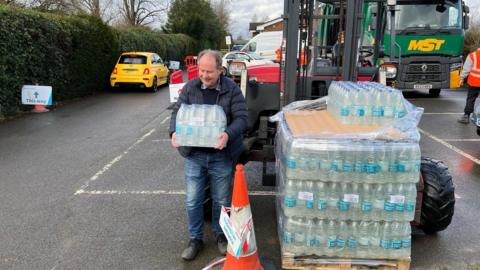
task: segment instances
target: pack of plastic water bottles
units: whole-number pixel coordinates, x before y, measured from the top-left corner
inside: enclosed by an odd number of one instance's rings
[[[226,126],[226,117],[222,107],[215,105],[191,104],[193,105],[182,104],[176,116],[176,127],[175,131],[176,137],[176,143],[181,146],[213,147],[217,144],[219,134],[225,130]]]
[[[278,122],[276,141],[277,203],[279,236],[282,244],[282,252],[296,255],[315,255],[331,258],[389,259],[410,258],[411,230],[409,222],[414,219],[417,192],[416,187],[419,178],[421,153],[418,142],[420,137],[417,128],[423,109],[415,107],[401,96],[398,107],[402,109],[401,117],[378,121],[378,126],[364,133],[342,133],[341,125],[345,125],[339,118],[335,117],[340,125],[336,132],[314,134],[310,133],[295,134],[290,128],[293,124],[289,115],[301,115],[306,110],[326,110],[333,115],[337,109],[330,110],[331,102],[325,98],[317,100],[296,102],[285,107],[283,111],[271,119]],[[344,90],[351,96],[359,84],[347,83]],[[399,136],[395,137],[381,135],[392,130],[398,131]],[[397,95],[397,90],[391,90],[387,95]],[[368,85],[378,87],[374,82],[362,86]],[[335,106],[340,107],[342,103],[336,102]],[[293,120],[303,122],[301,117]],[[383,106],[383,101],[375,105]],[[319,121],[318,125],[327,124]],[[393,99],[386,96],[385,100]]]
[[[336,81],[331,83],[329,88],[328,111],[343,124],[365,125],[374,124],[382,125],[396,120],[405,116],[406,112],[401,91],[396,90],[378,83],[372,82],[360,82],[356,83],[343,81]]]

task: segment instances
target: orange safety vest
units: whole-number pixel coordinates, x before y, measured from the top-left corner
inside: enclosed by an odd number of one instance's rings
[[[472,62],[472,66],[469,74],[467,80],[468,85],[476,87],[480,87],[480,49],[478,49],[474,52],[470,53],[468,57],[469,57]]]

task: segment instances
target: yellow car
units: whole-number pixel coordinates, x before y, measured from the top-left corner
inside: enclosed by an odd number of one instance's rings
[[[129,86],[134,86],[151,89],[153,91],[157,91],[158,86],[168,83],[169,73],[169,69],[163,61],[160,56],[154,53],[146,52],[126,52],[121,55],[114,68],[110,77],[110,84],[112,87]]]

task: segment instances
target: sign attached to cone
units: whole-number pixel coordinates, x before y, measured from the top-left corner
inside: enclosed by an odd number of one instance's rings
[[[227,250],[226,260],[223,266],[222,270],[263,270],[257,252],[256,242],[252,217],[248,195],[248,191],[244,173],[244,169],[243,165],[237,165],[236,167],[232,199],[232,206],[230,210],[230,217],[228,218],[226,208],[223,216],[224,220],[222,222],[222,216],[220,221],[223,230],[229,242]]]

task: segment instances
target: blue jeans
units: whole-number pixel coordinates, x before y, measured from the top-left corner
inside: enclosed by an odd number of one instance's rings
[[[210,180],[210,186],[212,201],[212,227],[215,237],[223,233],[219,224],[219,219],[221,206],[230,207],[231,201],[231,197],[233,170],[233,164],[224,151],[211,153],[194,150],[185,160],[184,172],[185,174],[186,200],[186,205],[188,224],[188,228],[190,239],[196,239],[203,240],[203,227],[204,223],[203,210],[203,205],[205,194],[205,188]]]

